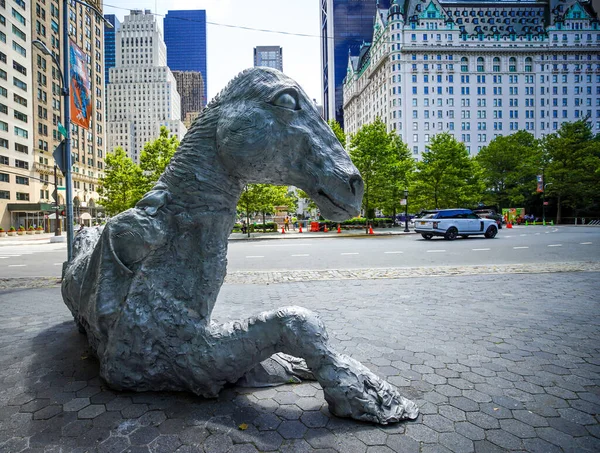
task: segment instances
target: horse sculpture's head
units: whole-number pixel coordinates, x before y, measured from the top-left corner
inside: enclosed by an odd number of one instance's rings
[[[208,107],[219,111],[216,127],[216,143],[218,158],[230,174],[244,183],[268,183],[280,185],[293,185],[302,189],[317,203],[323,216],[332,220],[341,220],[359,214],[364,187],[360,174],[328,125],[320,116],[313,103],[296,82],[278,71],[267,68],[254,68],[245,71],[235,78]]]

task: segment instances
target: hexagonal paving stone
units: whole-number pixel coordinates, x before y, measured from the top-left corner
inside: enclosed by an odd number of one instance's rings
[[[406,426],[406,435],[420,442],[429,443],[434,443],[438,441],[439,434],[435,431],[427,426],[420,424],[411,424]]]
[[[126,418],[138,418],[148,411],[148,404],[129,404],[125,408],[121,410],[121,414]]]
[[[419,442],[405,435],[401,434],[396,434],[392,435],[389,435],[387,441],[387,446],[395,452],[400,453],[419,453]]]
[[[132,445],[146,445],[150,443],[160,435],[160,431],[156,427],[150,426],[144,426],[137,429],[132,433],[128,436],[130,441]]]
[[[303,412],[298,406],[294,405],[280,405],[274,413],[281,418],[289,420],[298,420],[302,416]]]
[[[275,415],[270,413],[266,413],[260,415],[255,419],[253,424],[261,431],[276,430],[281,423],[281,419]]]
[[[280,404],[293,404],[299,397],[296,393],[292,392],[279,392],[272,398]]]
[[[439,442],[455,453],[470,453],[475,451],[473,441],[455,432],[456,433],[441,433],[439,436]]]
[[[128,439],[125,437],[118,436],[114,436],[108,438],[98,445],[98,453],[119,453],[124,451],[130,446]]]
[[[536,437],[535,430],[530,426],[518,420],[512,419],[504,419],[499,421],[502,429],[522,439],[527,438]]]
[[[299,439],[303,437],[306,432],[308,428],[304,424],[299,421],[295,420],[286,420],[281,423],[277,429],[277,432],[285,439]]]
[[[49,419],[62,412],[62,407],[59,405],[49,405],[38,411],[33,414],[33,420],[45,420]]]
[[[73,411],[77,412],[91,404],[89,398],[75,398],[62,405],[63,406],[63,410],[66,411]]]
[[[301,416],[300,420],[303,424],[309,428],[314,428],[325,427],[329,421],[329,418],[325,416],[322,412],[318,411],[304,411]]]
[[[464,411],[455,407],[451,405],[443,405],[439,407],[439,414],[444,417],[450,420],[455,422],[460,421],[466,421],[466,416]]]
[[[149,450],[153,453],[170,453],[175,451],[181,446],[181,442],[177,436],[171,435],[160,435],[148,445]],[[227,445],[226,441],[220,441],[222,445]],[[231,441],[229,438],[229,442],[231,445]],[[220,450],[214,450],[217,451],[222,451]]]
[[[206,428],[199,426],[193,426],[181,430],[178,434],[180,439],[183,444],[190,445],[194,444],[198,445],[202,445],[207,437],[209,437],[210,433]],[[159,429],[160,432],[160,426]]]
[[[455,424],[455,431],[459,434],[473,441],[480,440],[485,440],[485,431],[481,428],[469,422],[459,422]]]
[[[379,445],[385,445],[388,435],[377,427],[373,426],[374,427],[360,427],[353,432],[354,436],[368,446]]]
[[[83,409],[78,412],[77,416],[81,419],[92,419],[105,412],[105,405],[89,405]]]
[[[439,433],[444,432],[452,432],[454,429],[453,422],[450,420],[440,415],[424,415],[423,418],[423,423],[428,426],[435,431]]]
[[[522,449],[522,441],[517,437],[503,430],[487,430],[486,433],[486,439],[491,442],[500,447],[509,450],[515,450]]]

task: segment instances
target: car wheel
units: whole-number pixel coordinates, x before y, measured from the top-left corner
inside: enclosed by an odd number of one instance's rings
[[[427,240],[428,240],[432,239],[433,235],[431,234],[422,234],[422,237]]]
[[[445,235],[445,239],[450,240],[450,241],[456,239],[458,235],[458,230],[454,227],[452,227],[447,230]]]
[[[487,229],[485,233],[485,237],[489,239],[491,239],[495,237],[498,231],[499,230],[492,225],[490,225]]]

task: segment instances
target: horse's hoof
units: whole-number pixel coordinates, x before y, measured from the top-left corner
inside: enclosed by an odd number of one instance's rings
[[[393,386],[370,371],[363,365],[351,358],[342,356],[336,365],[338,377],[336,384],[324,387],[325,398],[329,405],[329,409],[334,415],[381,424],[395,423],[404,420],[417,418],[419,410],[415,403],[401,396]]]

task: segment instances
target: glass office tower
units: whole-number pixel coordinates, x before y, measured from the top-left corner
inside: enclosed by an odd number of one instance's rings
[[[104,30],[105,56],[105,87],[109,82],[109,69],[115,66],[116,49],[115,40],[115,36],[121,25],[117,17],[113,14],[103,15],[107,21],[114,27],[110,29],[105,23]]]
[[[206,26],[206,10],[174,10],[168,12],[164,19],[163,25],[164,31],[164,40],[167,47],[167,64],[171,71],[195,71],[201,73],[204,83],[204,100],[207,100],[207,87],[208,83],[207,74]]]
[[[374,19],[377,6],[384,9],[390,8],[390,0],[321,0],[321,48],[322,70],[323,108],[325,120],[335,119],[343,126],[342,96],[343,82],[347,69],[349,52],[356,56],[362,43],[372,41]]]

